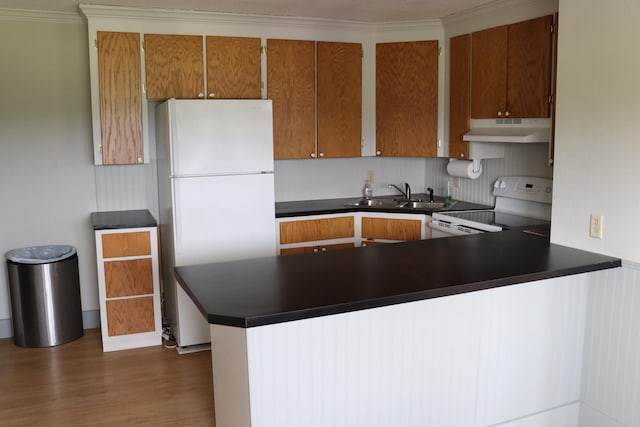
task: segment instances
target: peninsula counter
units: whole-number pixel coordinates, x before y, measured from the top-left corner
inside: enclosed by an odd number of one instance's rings
[[[621,266],[621,260],[549,243],[546,238],[514,231],[384,245],[322,253],[284,256],[176,268],[176,278],[211,324],[216,420],[217,427],[350,426],[470,426],[495,424],[558,408],[576,401],[578,397],[587,273]]]

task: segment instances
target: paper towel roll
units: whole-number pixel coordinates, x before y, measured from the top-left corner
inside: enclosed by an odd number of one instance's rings
[[[447,171],[449,175],[456,177],[475,179],[481,175],[482,171],[482,166],[478,161],[478,170],[474,173],[474,166],[472,161],[466,160],[452,160],[447,165]]]

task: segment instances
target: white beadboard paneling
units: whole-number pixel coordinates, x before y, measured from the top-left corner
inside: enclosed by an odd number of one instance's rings
[[[494,289],[485,292],[487,300],[484,317],[485,321],[479,365],[478,406],[478,425],[491,425],[534,414],[578,401],[580,392],[580,377],[583,346],[583,331],[586,318],[587,275],[582,274]]]
[[[610,418],[604,414],[596,410],[585,404],[581,404],[579,411],[579,427],[628,427]]]
[[[580,404],[577,402],[540,413],[529,416],[516,420],[505,423],[498,424],[490,427],[587,427],[578,423]]]
[[[249,402],[252,427],[343,426],[355,427],[420,426],[482,426],[498,424],[547,427],[576,425],[576,411],[570,408],[579,400],[588,279],[584,274],[503,287],[484,291],[246,329],[246,347],[237,349],[239,358],[246,350],[248,375],[234,376],[249,384]],[[213,369],[226,370],[221,358]],[[235,357],[226,360],[234,367]]]
[[[248,329],[249,381],[251,387],[252,427],[325,427],[450,426],[473,426],[478,343],[478,294],[456,296],[260,327]]]
[[[348,197],[360,197],[369,170],[374,171],[374,195],[394,194],[386,186],[390,183],[399,184],[409,182],[414,193],[425,192],[428,187],[434,188],[436,195],[445,195],[448,179],[454,184],[454,179],[446,173],[447,158],[404,158],[362,157],[360,158],[335,159],[291,160],[275,162],[275,175],[276,201],[303,200]],[[459,187],[453,189],[453,199],[485,204],[493,206],[492,185],[497,177],[509,175],[525,175],[545,177],[552,177],[552,168],[548,166],[548,144],[507,144],[505,150],[505,158],[483,160],[483,173],[477,180],[459,179]]]
[[[588,298],[588,309],[589,313],[585,336],[584,368],[582,376],[581,401],[592,409],[625,426],[640,427],[640,267],[636,264],[625,262],[622,268],[601,271],[591,276]]]
[[[158,219],[158,206],[157,177],[155,163],[141,165],[109,166],[95,166],[95,172],[97,211],[104,211],[138,209],[148,209]]]
[[[386,187],[390,183],[400,186],[405,182],[409,183],[415,193],[424,192],[426,187],[423,186],[427,161],[423,158],[399,158],[362,157],[358,158],[334,159],[290,160],[275,161],[275,179],[276,201],[309,200],[328,198],[355,197],[361,197],[368,171],[374,171],[374,196],[378,195],[395,194]]]
[[[478,179],[454,178],[448,175],[446,171],[447,159],[428,159],[425,187],[433,187],[438,195],[445,194],[447,182],[449,179],[452,184],[459,183],[459,187],[453,187],[453,199],[490,205],[494,206],[494,198],[492,194],[492,185],[498,177],[503,176],[519,175],[545,177],[552,177],[553,171],[548,164],[548,144],[505,144],[505,157],[501,159],[490,159],[482,160],[483,173]]]

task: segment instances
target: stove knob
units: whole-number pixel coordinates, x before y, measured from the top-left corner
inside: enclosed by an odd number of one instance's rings
[[[500,185],[500,189],[501,188],[503,189],[507,187],[507,183],[503,181],[501,181]]]
[[[496,181],[494,184],[494,188],[499,188],[500,186],[501,181],[497,180]]]

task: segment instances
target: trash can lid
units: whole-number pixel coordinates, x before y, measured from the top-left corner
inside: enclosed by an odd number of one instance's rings
[[[68,245],[46,245],[44,246],[37,246],[14,249],[6,253],[7,260],[18,263],[29,264],[41,264],[59,261],[73,256],[76,252],[75,247]]]

